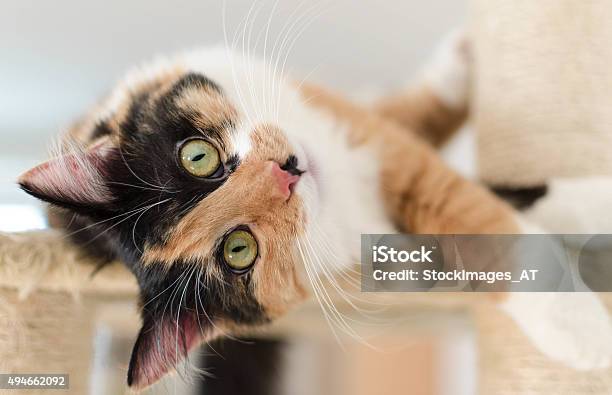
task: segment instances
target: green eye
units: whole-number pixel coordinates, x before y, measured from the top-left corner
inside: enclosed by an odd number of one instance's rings
[[[198,177],[206,177],[212,175],[218,168],[220,164],[220,159],[218,150],[211,144],[201,139],[187,141],[180,149],[179,155],[182,166],[191,174]]]
[[[225,239],[223,249],[224,259],[227,265],[232,269],[236,271],[243,271],[249,268],[253,264],[257,257],[258,251],[258,246],[256,240],[250,232],[242,230],[236,230],[229,234]]]

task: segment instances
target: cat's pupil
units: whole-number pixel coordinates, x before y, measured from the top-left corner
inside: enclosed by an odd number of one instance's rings
[[[202,159],[206,154],[204,153],[200,154],[199,154],[192,158],[192,161],[198,161]]]
[[[233,248],[232,247],[232,252],[237,253],[245,249],[247,247],[243,245],[241,246],[237,246]]]

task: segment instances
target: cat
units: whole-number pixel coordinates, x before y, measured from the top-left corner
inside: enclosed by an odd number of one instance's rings
[[[277,75],[272,66],[221,47],[186,52],[136,68],[99,105],[67,132],[57,156],[23,174],[18,181],[24,191],[54,206],[50,221],[67,232],[88,251],[104,260],[119,259],[132,271],[139,284],[142,326],[134,345],[127,375],[128,386],[140,390],[158,381],[200,343],[272,322],[316,292],[313,275],[325,271],[341,272],[359,260],[361,233],[520,233],[523,229],[516,212],[481,186],[468,181],[446,166],[434,149],[415,134],[371,108],[359,106],[320,87]],[[321,264],[313,246],[332,248],[334,259]]]

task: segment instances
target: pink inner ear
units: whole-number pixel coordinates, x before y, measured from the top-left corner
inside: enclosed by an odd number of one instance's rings
[[[81,153],[72,153],[55,158],[29,170],[19,178],[18,183],[27,191],[43,199],[54,202],[76,205],[101,204],[109,202],[112,197],[104,181],[104,166],[111,150],[110,143],[104,141]]]
[[[190,350],[202,341],[203,336],[194,314],[184,313],[177,322],[167,318],[164,322],[144,323],[133,350],[128,373],[128,385],[139,390],[155,383],[184,359]]]

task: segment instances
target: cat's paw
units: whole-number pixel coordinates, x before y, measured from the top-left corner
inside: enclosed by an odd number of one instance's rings
[[[612,215],[602,215],[609,212],[609,206],[612,199],[612,176],[591,176],[589,177],[575,177],[553,178],[547,181],[547,193],[530,208],[523,213],[524,217],[530,221],[539,224],[551,233],[584,234],[612,233]],[[583,202],[577,205],[576,202]]]
[[[469,97],[471,61],[472,56],[471,51],[471,45],[465,30],[457,30],[448,34],[438,46],[431,60],[429,61],[424,70],[426,83],[441,100],[446,105],[456,108],[460,108],[467,105]]]
[[[612,327],[608,313],[596,294],[583,292],[584,293],[513,293],[500,307],[507,312],[541,352],[550,358],[558,361],[578,370],[587,370],[605,368],[609,366],[612,358]]]

